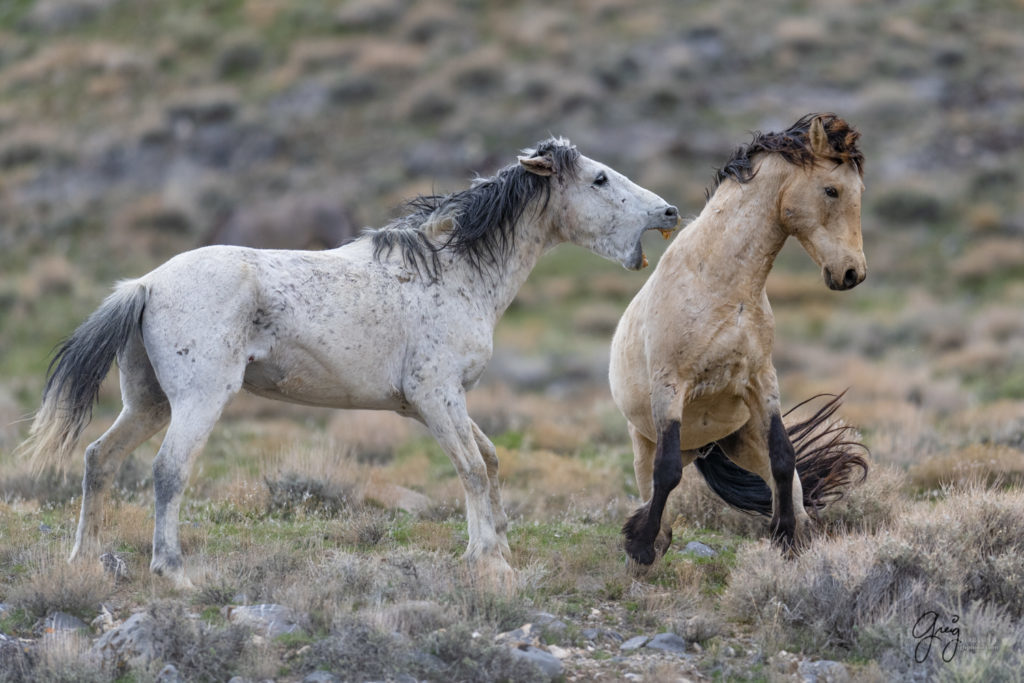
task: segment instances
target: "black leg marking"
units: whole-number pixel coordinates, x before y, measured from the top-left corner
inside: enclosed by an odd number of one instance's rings
[[[768,441],[771,471],[775,484],[778,498],[770,527],[773,539],[787,550],[793,548],[795,540],[795,515],[792,496],[792,484],[795,467],[795,452],[779,414],[775,414],[771,418]]]
[[[660,530],[665,505],[669,494],[680,482],[682,471],[682,460],[680,448],[680,421],[672,421],[659,436],[653,471],[653,494],[651,500],[632,515],[623,527],[622,531],[626,538],[625,543],[627,554],[640,565],[649,565],[654,562],[656,555],[654,544]]]

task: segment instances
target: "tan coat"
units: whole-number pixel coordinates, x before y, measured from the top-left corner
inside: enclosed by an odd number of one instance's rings
[[[678,421],[681,467],[693,461],[700,447],[729,438],[726,454],[735,464],[758,475],[772,487],[776,526],[780,513],[768,442],[772,418],[780,415],[778,382],[772,360],[774,320],[765,289],[766,278],[787,237],[795,236],[822,269],[824,279],[833,289],[846,289],[862,281],[866,273],[860,226],[862,182],[856,164],[835,162],[826,142],[818,137],[815,163],[799,167],[773,152],[756,156],[754,177],[744,184],[728,178],[719,186],[698,218],[679,233],[622,317],[611,345],[610,380],[613,399],[629,423],[638,488],[649,507],[658,487],[655,463],[659,444]],[[791,496],[797,529],[807,522],[799,476],[792,474]],[[815,142],[812,124],[809,137]]]

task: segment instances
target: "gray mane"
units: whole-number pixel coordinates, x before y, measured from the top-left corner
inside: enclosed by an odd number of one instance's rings
[[[550,193],[550,178],[531,173],[517,163],[503,168],[493,177],[476,180],[468,189],[446,195],[423,195],[408,202],[410,213],[379,229],[364,231],[372,241],[374,258],[380,261],[398,248],[408,268],[435,281],[439,278],[439,253],[447,249],[464,258],[479,272],[502,265],[514,247],[515,228],[527,206],[543,194],[542,212],[546,208]],[[524,150],[524,156],[532,157],[548,156],[552,159],[554,175],[566,173],[573,179],[578,171],[579,151],[564,138],[552,138],[537,144],[535,149]]]

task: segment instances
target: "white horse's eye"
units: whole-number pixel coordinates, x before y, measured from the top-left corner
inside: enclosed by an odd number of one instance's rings
[[[604,171],[601,171],[596,177],[593,182],[593,186],[602,186],[604,185],[609,181]]]

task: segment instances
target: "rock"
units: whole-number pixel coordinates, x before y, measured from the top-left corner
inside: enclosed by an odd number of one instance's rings
[[[50,614],[43,623],[43,634],[52,634],[60,632],[85,630],[89,630],[89,625],[77,617],[63,612],[58,611]]]
[[[20,28],[39,31],[45,33],[58,33],[72,29],[93,20],[105,9],[112,4],[114,0],[39,0],[19,23]]]
[[[668,632],[656,634],[650,641],[646,643],[646,648],[667,652],[681,654],[686,653],[686,641],[676,634]]]
[[[586,628],[581,630],[581,634],[584,639],[591,641],[595,641],[600,634],[599,630],[595,628]]]
[[[628,639],[620,645],[620,650],[625,651],[635,651],[645,646],[650,639],[646,636],[641,635]]]
[[[564,648],[560,647],[556,645],[548,645],[547,648],[549,653],[558,659],[561,660],[568,658],[572,653],[568,650]]]
[[[841,662],[826,660],[819,661],[801,661],[797,667],[802,683],[846,683],[850,680],[850,676],[845,666]]]
[[[684,553],[692,554],[701,557],[713,557],[718,554],[714,549],[698,541],[692,541],[687,543],[684,549]]]
[[[562,675],[563,671],[563,667],[562,663],[558,658],[546,651],[531,645],[525,645],[511,650],[514,656],[524,659],[534,664],[546,675],[552,679],[556,678]]]
[[[39,527],[39,531],[45,534],[47,534],[52,531],[52,527],[44,523],[40,523]]]
[[[796,674],[798,669],[799,659],[796,655],[783,650],[781,650],[769,659],[769,664],[774,671],[783,674]]]
[[[159,672],[156,679],[156,683],[180,683],[182,680],[179,672],[173,664],[166,664]]]
[[[302,630],[298,624],[296,616],[291,609],[283,605],[271,604],[261,604],[248,606],[227,606],[227,619],[232,623],[251,628],[257,634],[268,639],[273,639],[285,634],[298,632]]]
[[[14,680],[32,680],[33,669],[36,656],[36,642],[32,640],[19,638],[0,633],[0,674],[3,674],[5,679]]]
[[[531,614],[531,622],[540,626],[546,626],[559,619],[556,615],[546,612],[538,611]]]
[[[302,683],[337,683],[341,680],[331,672],[321,670],[312,672],[302,679]]]
[[[156,644],[153,635],[153,617],[147,612],[138,612],[117,627],[102,635],[91,648],[91,653],[99,658],[106,669],[120,671],[129,667],[144,666],[156,658]]]

